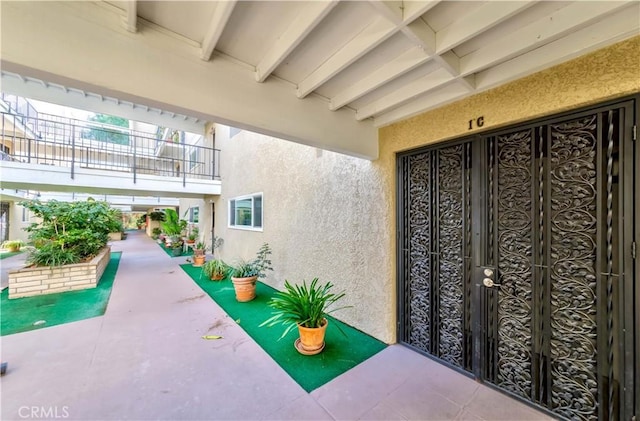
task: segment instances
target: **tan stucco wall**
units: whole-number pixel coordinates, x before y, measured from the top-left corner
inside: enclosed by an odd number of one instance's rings
[[[29,211],[29,221],[23,223],[22,219],[23,207],[17,204],[19,202],[9,202],[10,204],[9,214],[10,218],[9,225],[10,223],[9,232],[9,240],[23,240],[24,242],[28,242],[29,233],[23,230],[26,228],[33,222],[35,222],[35,217],[34,219]]]
[[[274,270],[265,280],[272,286],[282,289],[284,281],[298,282],[319,277],[321,282],[332,281],[337,291],[344,290],[347,294],[343,304],[354,306],[334,314],[340,319],[387,342],[392,337],[382,320],[387,319],[392,305],[388,290],[392,280],[389,276],[390,258],[386,247],[390,239],[388,214],[383,213],[385,198],[378,172],[372,162],[248,132],[241,132],[229,140],[229,127],[217,126],[216,143],[223,153],[222,178],[222,195],[216,199],[216,233],[226,241],[220,251],[224,261],[232,263],[239,258],[253,258],[262,242],[269,242],[273,251],[272,259]],[[263,192],[263,232],[228,229],[228,199],[234,197]]]
[[[179,218],[189,221],[189,207],[199,207],[199,212],[198,223],[192,225],[196,225],[199,231],[198,240],[196,241],[204,241],[207,245],[211,244],[210,237],[211,239],[211,205],[208,200],[198,199],[193,199],[181,198],[179,202]]]
[[[502,86],[383,128],[379,130],[380,158],[375,164],[382,174],[381,181],[387,199],[384,214],[390,214],[388,232],[395,232],[396,162],[396,153],[429,144],[477,133],[478,129],[468,130],[468,121],[484,115],[484,131],[609,100],[640,92],[640,36],[628,40]],[[396,321],[394,308],[385,320],[387,332],[393,333]],[[389,237],[385,248],[390,256],[395,256],[396,250],[394,239]],[[395,295],[395,280],[386,287],[386,294]],[[391,258],[387,274],[395,273],[395,259]]]

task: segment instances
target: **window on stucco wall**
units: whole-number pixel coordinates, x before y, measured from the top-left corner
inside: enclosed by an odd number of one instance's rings
[[[262,206],[263,196],[262,192],[250,195],[237,197],[229,200],[228,204],[229,227],[233,228],[253,230],[262,230],[263,226],[263,208]]]

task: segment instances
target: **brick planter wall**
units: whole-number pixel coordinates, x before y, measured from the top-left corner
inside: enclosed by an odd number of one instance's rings
[[[45,294],[49,294],[82,289],[95,288],[110,259],[110,247],[108,246],[101,250],[99,254],[89,262],[55,267],[30,267],[8,272],[9,284],[8,299]]]

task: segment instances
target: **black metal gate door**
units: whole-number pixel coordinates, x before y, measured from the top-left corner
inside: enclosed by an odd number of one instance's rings
[[[398,158],[399,182],[398,218],[399,340],[501,389],[568,419],[601,420],[630,419],[636,407],[634,392],[637,388],[634,336],[634,296],[638,295],[633,276],[634,182],[632,128],[634,103],[630,101],[518,127],[490,135],[406,153]]]

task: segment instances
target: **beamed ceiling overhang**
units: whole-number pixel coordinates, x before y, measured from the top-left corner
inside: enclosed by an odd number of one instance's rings
[[[640,1],[369,1],[187,1],[1,2],[3,90],[78,107],[129,115],[144,121],[173,120],[177,128],[201,129],[206,121],[213,121],[371,160],[378,157],[377,129],[516,79],[640,33]]]

